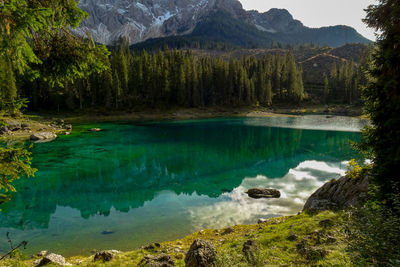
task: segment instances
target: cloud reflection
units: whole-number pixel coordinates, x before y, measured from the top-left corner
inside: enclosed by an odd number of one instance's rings
[[[198,207],[191,210],[190,215],[194,227],[199,228],[203,228],[207,227],[220,228],[232,225],[246,223],[256,223],[259,218],[268,218],[283,215],[289,215],[294,214],[301,210],[306,200],[313,192],[327,181],[344,175],[347,162],[333,163],[329,163],[317,161],[304,161],[295,168],[289,170],[287,174],[281,178],[275,178],[271,179],[261,175],[254,177],[246,177],[239,186],[229,193],[225,193],[219,198],[222,200],[211,205]],[[274,188],[281,191],[281,198],[277,199],[255,199],[249,198],[245,192],[250,188],[254,187],[269,188]]]

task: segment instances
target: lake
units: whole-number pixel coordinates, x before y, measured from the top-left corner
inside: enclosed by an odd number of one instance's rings
[[[108,249],[131,250],[146,244],[178,239],[203,228],[220,228],[237,224],[255,224],[258,219],[299,213],[310,194],[330,179],[337,178],[344,174],[347,161],[358,156],[351,148],[348,140],[357,141],[362,137],[359,131],[367,122],[356,118],[342,117],[328,118],[318,115],[297,117],[229,118],[185,121],[134,123],[104,123],[76,126],[70,136],[61,136],[53,142],[35,144],[31,149],[33,156],[33,166],[39,170],[34,178],[18,180],[14,184],[18,191],[10,202],[0,205],[0,253],[6,252],[9,248],[5,234],[9,231],[13,242],[28,241],[26,253],[29,255],[45,249],[65,256],[90,254],[93,249]],[[251,199],[244,193],[250,187],[263,187],[280,189],[282,195],[280,199]],[[103,128],[102,132],[88,132],[91,127]]]

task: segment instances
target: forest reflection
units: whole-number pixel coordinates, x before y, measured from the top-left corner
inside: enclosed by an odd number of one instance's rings
[[[244,120],[227,120],[218,121],[178,123],[102,124],[103,132],[93,134],[85,132],[85,126],[78,132],[68,137],[63,137],[54,142],[35,145],[33,149],[34,165],[39,171],[34,179],[21,179],[16,185],[18,192],[10,202],[1,206],[0,226],[22,229],[47,228],[52,214],[56,211],[57,206],[70,207],[79,210],[82,218],[98,215],[108,216],[112,208],[124,212],[143,206],[145,202],[153,200],[157,193],[167,190],[179,194],[191,195],[194,193],[214,198],[230,192],[239,187],[246,177],[264,176],[270,179],[282,179],[289,171],[305,161],[338,162],[351,159],[356,156],[349,146],[349,140],[358,140],[361,134],[354,132],[323,131],[251,126]]]

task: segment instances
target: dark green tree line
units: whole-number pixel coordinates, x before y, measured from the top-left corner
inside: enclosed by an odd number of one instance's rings
[[[110,70],[100,73],[96,73],[85,79],[78,79],[64,87],[60,87],[55,91],[47,86],[41,87],[42,93],[37,106],[59,107],[73,109],[79,108],[106,107],[116,109],[159,106],[166,107],[198,107],[220,105],[238,106],[253,105],[269,106],[276,102],[299,103],[305,96],[302,78],[302,70],[296,63],[292,52],[276,55],[267,55],[260,59],[253,57],[245,57],[239,60],[233,58],[228,61],[218,57],[202,57],[194,55],[191,51],[185,51],[167,50],[163,52],[151,53],[144,51],[140,53],[129,51],[128,45],[123,41],[121,45],[112,54],[109,58]],[[22,91],[26,92],[31,86],[28,82]],[[64,95],[70,97],[58,97]]]

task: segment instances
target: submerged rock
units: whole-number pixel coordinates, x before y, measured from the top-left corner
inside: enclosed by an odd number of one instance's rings
[[[89,131],[94,132],[99,132],[103,130],[99,128],[92,128],[90,129],[89,130]]]
[[[303,211],[318,212],[326,210],[336,210],[353,206],[359,206],[364,203],[367,199],[369,180],[368,176],[365,176],[357,178],[352,178],[345,176],[337,180],[333,180],[326,183],[309,197],[303,208]]]
[[[35,141],[52,140],[58,137],[57,136],[55,133],[49,132],[42,132],[40,133],[35,133],[30,136],[30,140]]]
[[[208,267],[215,266],[216,252],[213,243],[204,240],[198,239],[196,239],[192,244],[189,250],[186,255],[185,260],[186,266],[189,267]]]
[[[249,197],[257,199],[262,198],[279,198],[281,195],[279,190],[273,189],[265,189],[257,188],[253,188],[244,193],[248,194]]]
[[[66,262],[64,257],[60,255],[52,253],[50,253],[42,258],[38,265],[39,266],[43,266],[48,264],[52,264],[64,266],[68,266],[72,264]]]

